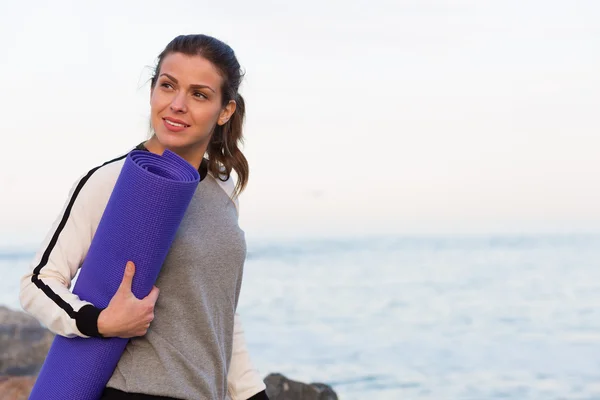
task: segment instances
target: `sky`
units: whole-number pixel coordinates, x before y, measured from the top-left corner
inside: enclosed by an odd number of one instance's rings
[[[0,247],[40,241],[60,211],[74,182],[91,168],[122,153],[147,138],[150,70],[163,47],[177,34],[206,33],[231,44],[247,74],[240,90],[247,103],[244,152],[250,163],[250,183],[240,199],[240,225],[249,237],[278,237],[401,234],[546,233],[600,232],[600,2],[590,1],[465,1],[305,1],[301,2],[109,1],[0,2],[0,109],[2,113],[0,175]]]

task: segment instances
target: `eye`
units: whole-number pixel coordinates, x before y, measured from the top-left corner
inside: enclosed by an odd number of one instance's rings
[[[201,92],[196,91],[196,92],[193,93],[193,96],[198,98],[202,98],[206,99],[208,97]]]
[[[167,82],[162,82],[160,86],[164,88],[171,89],[174,87],[169,83]]]

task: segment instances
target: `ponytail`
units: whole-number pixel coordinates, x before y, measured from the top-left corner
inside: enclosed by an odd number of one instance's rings
[[[243,135],[242,131],[245,115],[245,103],[243,97],[238,93],[235,95],[236,107],[235,111],[231,117],[225,124],[216,126],[207,149],[208,157],[208,169],[211,174],[224,182],[230,178],[232,169],[236,172],[238,178],[236,183],[233,197],[237,197],[243,191],[247,184],[249,173],[249,168],[247,160],[238,146],[243,144]]]

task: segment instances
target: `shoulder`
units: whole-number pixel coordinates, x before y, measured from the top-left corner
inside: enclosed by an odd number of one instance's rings
[[[71,189],[71,202],[75,202],[82,206],[90,204],[104,204],[110,196],[123,166],[128,152],[101,163],[93,167],[78,177]]]
[[[89,190],[98,191],[107,190],[111,191],[114,186],[123,166],[128,153],[124,153],[124,154],[95,166],[90,169],[78,179],[77,184],[82,190],[91,191]]]
[[[237,197],[238,196],[234,197],[235,187],[235,183],[231,173],[228,179],[224,172],[220,176],[216,176],[210,172],[209,175],[213,177],[218,184],[225,192],[234,204],[239,216],[239,202]]]

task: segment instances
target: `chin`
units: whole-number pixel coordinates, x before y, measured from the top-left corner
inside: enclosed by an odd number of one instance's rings
[[[164,147],[174,151],[177,150],[189,150],[197,146],[201,146],[202,142],[186,136],[180,133],[166,132],[155,132],[155,135],[159,143]]]
[[[189,140],[182,135],[169,132],[156,132],[155,135],[158,141],[163,147],[168,148],[182,148],[190,146]]]

